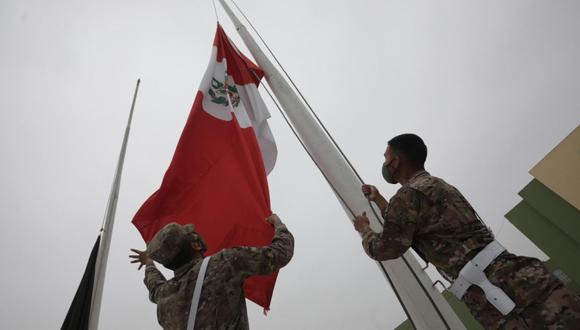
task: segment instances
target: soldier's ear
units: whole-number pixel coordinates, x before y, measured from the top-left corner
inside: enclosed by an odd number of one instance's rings
[[[395,154],[392,159],[392,163],[391,166],[392,166],[397,169],[398,169],[401,164],[400,165],[401,160],[400,156]]]
[[[201,244],[197,241],[193,241],[191,244],[193,250],[197,251],[201,251],[202,249],[202,248]]]

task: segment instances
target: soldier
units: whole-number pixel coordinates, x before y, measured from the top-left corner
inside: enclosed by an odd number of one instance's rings
[[[404,134],[389,140],[382,171],[384,179],[391,184],[400,183],[402,186],[389,202],[372,185],[363,185],[362,192],[381,209],[384,227],[381,233],[371,231],[366,213],[355,218],[355,229],[362,234],[364,251],[372,258],[379,261],[398,258],[411,247],[426,261],[435,265],[439,272],[452,283],[450,291],[465,303],[475,318],[487,329],[503,328],[508,329],[580,329],[580,297],[567,288],[550,273],[538,259],[513,255],[505,250],[495,239],[491,231],[485,226],[471,206],[458,190],[441,179],[432,176],[423,168],[427,155],[427,149],[421,138],[413,134]]]
[[[294,238],[277,215],[274,214],[266,219],[276,229],[271,245],[264,247],[238,247],[225,249],[210,257],[203,283],[195,320],[195,329],[214,330],[249,329],[243,286],[245,279],[253,275],[264,275],[272,273],[285,266],[292,258],[294,246]],[[196,233],[193,225],[182,226],[171,222],[158,232],[149,244],[146,251],[131,249],[137,255],[131,255],[132,263],[140,263],[139,268],[145,265],[145,284],[149,292],[149,299],[157,305],[157,315],[159,324],[166,330],[181,330],[186,329],[196,281],[202,267],[203,256],[207,249],[206,244],[201,236]],[[174,271],[174,277],[167,281],[152,261],[156,261]]]

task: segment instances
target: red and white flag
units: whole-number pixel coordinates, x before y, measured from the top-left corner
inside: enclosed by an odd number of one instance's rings
[[[222,249],[235,246],[265,246],[270,244],[274,233],[272,227],[264,219],[271,214],[267,175],[274,167],[277,151],[273,137],[266,121],[270,116],[257,89],[264,72],[236,49],[218,24],[210,63],[201,84],[171,163],[164,177],[160,188],[143,204],[132,221],[147,243],[166,223],[175,222],[183,224],[193,223],[208,245],[208,256]],[[266,309],[269,307],[277,274],[266,276],[257,276],[247,279],[244,287],[246,297]]]

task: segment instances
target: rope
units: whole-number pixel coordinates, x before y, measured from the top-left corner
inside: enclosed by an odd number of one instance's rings
[[[216,17],[216,20],[219,24],[219,18],[215,2],[215,0],[212,0],[213,8],[214,8],[214,12]]]
[[[245,14],[237,4],[234,0],[231,0],[234,5],[238,10],[264,45],[270,54],[281,69],[291,84],[295,89],[298,93],[300,97],[314,116],[318,123],[326,134],[330,139],[341,155],[346,161],[357,177],[360,181],[364,183],[363,179],[361,177],[334,139],[318,116],[288,73],[268,45],[254,26]]]
[[[286,77],[297,92],[320,126],[343,158],[359,180],[363,185],[365,183],[348,158],[318,116],[288,73],[268,45],[243,11],[237,4],[235,0],[231,0],[234,5],[238,10],[264,45],[270,54],[281,69]],[[349,211],[354,216],[356,216],[352,209],[351,209],[340,194],[335,188],[315,160],[297,133],[268,89],[262,83],[268,94],[303,147],[325,178],[342,203]],[[436,305],[416,273],[404,256],[401,257],[409,270],[413,275],[422,289],[429,299],[433,307],[445,325],[447,329],[451,329],[443,316],[437,305]],[[410,316],[386,271],[381,263],[381,268],[386,276],[410,321],[413,322]],[[377,219],[383,225],[382,217],[378,216],[375,209],[372,205],[370,201],[368,201],[369,206]]]
[[[249,19],[237,4],[235,0],[231,0],[234,5],[238,10],[264,45],[270,54],[281,69],[286,77],[297,92],[307,107],[313,115],[318,123],[329,138],[335,147],[354,173],[361,183],[365,185],[365,182],[350,161],[328,130],[304,96],[301,91],[294,82],[284,67],[280,62],[268,45],[261,35],[257,30]],[[368,201],[369,207],[372,211],[374,215],[377,219],[381,219],[372,205],[370,201]]]
[[[331,182],[328,178],[324,172],[315,160],[311,153],[306,146],[291,123],[270,91],[263,83],[261,85],[267,93],[272,101],[299,142],[305,151],[319,170],[336,195],[340,200],[343,206],[348,209],[348,210],[353,217],[357,216],[347,204],[344,199]],[[377,262],[383,273],[388,281],[400,303],[401,307],[403,308],[404,312],[414,328],[417,329],[407,309],[402,300],[400,295],[382,263]],[[255,74],[255,72],[251,72],[259,79]]]
[[[334,192],[339,198],[341,202],[348,210],[350,214],[354,217],[356,216],[355,212],[350,208],[344,199],[326,175],[314,158],[295,129],[290,122],[286,115],[281,108],[281,107],[275,99],[273,95],[267,87],[262,83],[261,85],[267,93],[274,104],[297,139],[305,151],[323,176]],[[251,71],[259,82],[260,79],[253,70]]]

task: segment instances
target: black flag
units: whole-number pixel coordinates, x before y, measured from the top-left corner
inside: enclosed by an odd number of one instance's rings
[[[84,330],[88,328],[92,297],[93,285],[95,274],[95,266],[98,254],[101,236],[100,234],[95,243],[90,255],[84,274],[62,326],[60,330]]]

